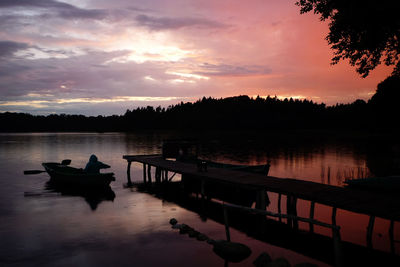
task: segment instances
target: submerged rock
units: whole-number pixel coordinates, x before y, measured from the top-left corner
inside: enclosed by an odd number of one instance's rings
[[[188,232],[189,237],[193,238],[198,236],[199,234],[199,232],[193,229],[190,229]]]
[[[196,238],[196,239],[200,241],[204,241],[209,239],[205,234],[199,233]]]
[[[249,257],[251,253],[251,252],[250,248],[245,245],[240,243],[236,243],[223,240],[219,240],[214,242],[213,246],[213,250],[217,255],[226,260],[230,262],[239,262]]]
[[[173,225],[177,224],[178,221],[174,218],[171,218],[169,222],[172,226]]]
[[[267,267],[268,265],[272,260],[272,259],[268,253],[264,252],[260,254],[253,263],[256,267]]]
[[[181,229],[182,225],[180,224],[175,224],[171,226],[173,227],[171,228],[176,229]]]

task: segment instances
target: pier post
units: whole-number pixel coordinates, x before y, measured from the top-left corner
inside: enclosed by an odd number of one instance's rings
[[[336,227],[336,217],[337,209],[338,208],[334,207],[332,209],[332,225],[335,225]]]
[[[292,199],[291,201],[292,197],[292,196],[288,194],[287,196],[286,205],[286,213],[289,215],[293,214],[292,213],[292,209],[291,205]],[[291,217],[287,217],[287,224],[290,228],[293,227],[293,221]]]
[[[374,224],[375,218],[375,216],[370,216],[370,217],[367,229],[367,247],[372,248],[372,237]]]
[[[278,213],[281,214],[281,201],[282,195],[283,194],[279,193],[278,198]],[[279,217],[279,222],[282,222],[282,217]]]
[[[143,163],[143,183],[146,184],[146,165],[147,164]]]
[[[223,210],[224,214],[224,218],[225,228],[227,241],[229,242],[231,241],[230,236],[229,225],[228,216],[228,212],[226,207],[224,206]]]
[[[315,202],[313,201],[311,201],[310,210],[310,219],[314,219],[314,218]],[[314,227],[313,223],[310,223],[309,225],[309,229],[312,234],[314,231]]]
[[[332,234],[334,245],[335,262],[335,266],[338,267],[344,266],[343,265],[343,260],[341,244],[340,229],[341,228],[332,228]]]
[[[297,197],[292,197],[292,207],[293,215],[297,217]],[[293,228],[296,230],[298,230],[299,226],[298,224],[298,220],[295,218],[293,221]]]
[[[256,207],[257,209],[266,210],[266,194],[265,189],[262,189],[257,191],[257,198]]]
[[[151,186],[152,181],[151,178],[151,166],[149,163],[147,166],[147,171],[148,181]]]
[[[128,185],[132,185],[131,178],[131,173],[130,168],[131,170],[131,163],[133,162],[129,161],[128,162],[127,171],[127,175]]]
[[[158,184],[160,183],[161,179],[161,169],[160,167],[156,167],[155,174],[155,183]]]
[[[395,249],[394,236],[394,222],[392,219],[390,222],[389,232],[390,244],[391,253],[395,253]]]

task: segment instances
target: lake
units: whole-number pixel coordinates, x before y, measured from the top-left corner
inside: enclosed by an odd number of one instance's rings
[[[160,154],[163,140],[194,138],[199,141],[201,157],[221,162],[247,164],[263,164],[271,160],[270,176],[293,178],[340,186],[345,178],[381,175],[395,164],[399,154],[399,144],[384,138],[373,142],[368,138],[331,138],[311,136],[306,134],[218,133],[165,133],[143,132],[138,133],[34,133],[0,134],[0,166],[2,173],[0,180],[0,235],[2,239],[0,246],[0,265],[5,266],[198,266],[223,266],[225,261],[213,253],[211,245],[190,238],[171,228],[169,220],[174,217],[181,223],[186,223],[213,239],[225,239],[224,225],[209,219],[205,220],[198,214],[173,203],[125,186],[127,162],[121,158],[126,154]],[[96,154],[100,161],[109,164],[117,180],[111,184],[112,192],[102,196],[90,196],[56,192],[45,187],[49,178],[47,174],[23,175],[24,170],[42,169],[41,162],[59,162],[64,159],[72,159],[71,166],[84,167],[91,154]],[[323,267],[327,265],[289,250],[256,240],[241,232],[231,229],[232,240],[248,245],[253,252],[249,258],[239,263],[229,263],[230,266],[249,266],[261,252],[267,251],[272,258],[285,257],[292,263],[311,262]],[[338,210],[337,224],[341,226],[341,239],[365,246],[365,232],[368,222],[368,216]],[[385,251],[390,251],[388,232],[389,221],[377,218],[373,235],[374,248]],[[331,208],[316,204],[315,218],[330,223]],[[132,181],[142,181],[142,164],[132,164]],[[298,201],[298,215],[308,217],[309,204],[304,201]],[[275,211],[277,196],[270,193],[271,210]],[[395,239],[400,240],[399,224],[395,223]],[[327,230],[316,228],[316,232],[329,235]],[[398,254],[400,249],[397,242],[395,250]],[[307,225],[300,224],[301,228],[307,229]]]

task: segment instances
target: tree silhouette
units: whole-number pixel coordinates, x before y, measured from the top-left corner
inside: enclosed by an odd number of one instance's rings
[[[341,60],[348,59],[351,65],[356,67],[357,72],[363,77],[367,77],[372,70],[381,63],[381,58],[387,66],[395,66],[392,75],[400,75],[400,1],[392,0],[383,0],[379,1],[371,0],[300,0],[295,3],[301,8],[301,14],[312,11],[316,14],[320,15],[322,21],[329,19],[329,33],[326,38],[331,47],[334,51],[334,56],[332,59],[332,64],[336,64]]]

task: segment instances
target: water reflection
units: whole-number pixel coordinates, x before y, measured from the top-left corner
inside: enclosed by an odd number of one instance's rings
[[[102,188],[80,188],[74,187],[62,186],[56,183],[50,181],[46,183],[45,188],[51,192],[55,192],[59,193],[64,196],[76,196],[84,198],[89,205],[94,212],[102,201],[113,201],[115,197],[115,194],[111,187],[109,186]]]

